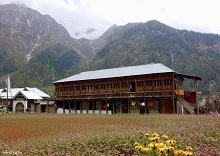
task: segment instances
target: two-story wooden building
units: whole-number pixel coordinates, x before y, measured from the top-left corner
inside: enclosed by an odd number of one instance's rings
[[[97,113],[104,114],[127,113],[179,113],[183,112],[184,108],[188,110],[190,113],[194,113],[193,108],[184,98],[183,83],[184,79],[189,79],[193,80],[194,87],[194,91],[187,92],[188,94],[196,95],[196,90],[197,80],[201,80],[201,77],[180,74],[176,73],[171,69],[160,63],[150,64],[117,68],[83,72],[54,82],[55,88],[55,98],[57,106],[63,109],[63,113]]]

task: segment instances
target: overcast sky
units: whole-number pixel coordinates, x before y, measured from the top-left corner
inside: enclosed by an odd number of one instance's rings
[[[48,14],[68,29],[69,33],[75,38],[85,37],[91,39],[93,39],[101,35],[105,31],[113,24],[120,25],[124,25],[130,22],[146,22],[150,20],[157,20],[174,28],[192,30],[200,32],[220,34],[220,22],[219,18],[220,12],[219,4],[218,0],[19,0],[27,6],[39,11],[40,13],[44,14]],[[98,31],[88,35],[84,34],[88,28],[94,28]],[[4,4],[14,2],[18,2],[18,0],[0,0],[0,4]]]

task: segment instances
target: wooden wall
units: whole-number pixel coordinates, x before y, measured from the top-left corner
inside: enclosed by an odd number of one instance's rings
[[[142,113],[139,106],[142,101],[146,102],[150,102],[150,101],[154,103],[154,107],[148,110],[145,107],[145,113],[173,113],[173,109],[177,108],[173,107],[173,89],[177,88],[181,88],[182,83],[183,79],[178,79],[178,84],[173,86],[173,73],[165,73],[163,74],[154,74],[124,77],[93,80],[76,81],[72,82],[55,83],[55,90],[56,100],[58,104],[66,109],[72,110],[72,112],[88,113],[103,112],[102,104],[109,103],[110,105],[106,112],[110,110],[112,114],[117,113]],[[121,103],[120,107],[117,107],[117,101]],[[70,102],[70,108],[67,108]]]
[[[94,99],[98,98],[119,97],[126,97],[133,96],[142,97],[159,96],[157,97],[164,96],[171,96],[172,94],[173,89],[172,78],[172,74],[170,73],[168,74],[160,74],[136,76],[125,77],[94,80],[80,81],[72,82],[56,83],[55,86],[55,94],[57,99],[88,99],[92,98]]]

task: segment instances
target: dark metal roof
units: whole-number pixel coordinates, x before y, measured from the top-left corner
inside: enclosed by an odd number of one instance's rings
[[[174,74],[177,76],[184,78],[193,79],[198,80],[202,80],[201,77],[197,76],[188,75],[180,74]]]

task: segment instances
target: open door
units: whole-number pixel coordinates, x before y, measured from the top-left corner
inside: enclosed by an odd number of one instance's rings
[[[135,82],[130,82],[130,92],[136,92],[136,87]]]

